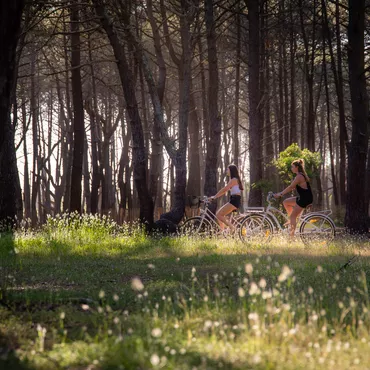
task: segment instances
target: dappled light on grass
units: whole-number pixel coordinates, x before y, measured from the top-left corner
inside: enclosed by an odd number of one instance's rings
[[[247,245],[235,240],[174,237],[146,237],[139,229],[135,231],[98,226],[92,228],[83,220],[71,225],[64,220],[61,226],[50,224],[46,229],[33,233],[20,232],[14,235],[14,247],[17,251],[16,261],[7,279],[6,296],[0,309],[0,331],[12,344],[20,361],[28,361],[36,369],[59,367],[108,369],[117,368],[213,369],[217,368],[290,369],[366,369],[370,362],[369,277],[370,256],[368,241],[337,241],[327,248],[316,246],[307,249],[300,243],[274,239],[267,245]],[[355,252],[362,256],[346,270],[336,272]]]

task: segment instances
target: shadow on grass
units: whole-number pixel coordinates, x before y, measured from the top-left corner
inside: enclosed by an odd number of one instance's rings
[[[14,242],[14,236],[12,232],[1,232],[0,235],[0,305],[8,309],[8,288],[12,283],[12,279],[17,270],[16,266],[17,258]],[[18,358],[11,344],[12,340],[5,336],[0,330],[0,370],[29,370],[32,368]]]

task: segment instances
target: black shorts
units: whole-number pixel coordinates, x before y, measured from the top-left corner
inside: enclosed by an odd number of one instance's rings
[[[300,196],[296,197],[296,204],[302,208],[306,208],[308,206],[312,204],[313,200],[311,197],[298,197]]]
[[[231,195],[230,198],[229,203],[231,204],[238,209],[240,207],[241,201],[241,196],[239,195]]]

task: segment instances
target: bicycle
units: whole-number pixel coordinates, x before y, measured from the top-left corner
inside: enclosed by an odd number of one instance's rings
[[[288,228],[283,227],[278,220],[277,215],[281,216],[285,221],[289,221],[286,214],[271,205],[273,198],[273,193],[269,192],[267,198],[268,205],[266,209],[263,207],[251,207],[247,208],[246,213],[250,213],[243,219],[239,232],[240,238],[245,242],[263,244],[269,241],[273,235],[288,233]],[[323,211],[309,212],[302,216],[302,213],[297,220],[297,228],[299,225],[299,235],[303,243],[308,246],[317,241],[322,245],[328,245],[334,239],[336,231],[334,222],[329,216],[332,210],[325,210]]]
[[[187,219],[180,228],[180,233],[188,236],[197,235],[203,237],[208,237],[214,235],[219,235],[228,236],[228,229],[222,230],[219,224],[218,224],[216,215],[208,208],[212,201],[208,197],[204,196],[203,199],[199,199],[199,203],[204,205],[203,209],[200,210],[200,215],[193,217]],[[236,232],[240,228],[242,220],[244,219],[245,215],[234,215],[235,211],[229,216],[229,220],[234,227]]]

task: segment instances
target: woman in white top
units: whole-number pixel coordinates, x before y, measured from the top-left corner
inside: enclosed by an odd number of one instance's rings
[[[210,197],[212,200],[220,197],[230,190],[230,198],[229,202],[219,209],[216,214],[219,224],[222,230],[224,229],[224,224],[226,224],[232,232],[234,230],[234,226],[224,217],[240,207],[241,201],[241,193],[244,189],[240,178],[238,169],[236,165],[230,164],[227,169],[227,175],[230,179],[227,185],[223,188],[214,196]]]

